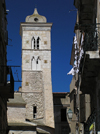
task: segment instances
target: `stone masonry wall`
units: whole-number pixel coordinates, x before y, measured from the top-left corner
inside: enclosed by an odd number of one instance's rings
[[[47,126],[54,127],[54,116],[53,112],[54,114],[53,107],[53,101],[52,90],[51,75],[51,69],[48,69],[48,68],[44,70],[43,81],[44,79],[44,88],[45,102],[44,101],[45,105],[45,121]]]
[[[22,96],[26,103],[27,103],[26,106],[26,117],[24,118],[32,120],[34,119],[33,116],[33,106],[36,106],[37,108],[37,113],[36,120],[41,119],[45,118],[44,117],[44,113],[43,98],[43,93],[39,92],[41,93],[36,93],[38,92],[34,93],[23,93]]]
[[[23,83],[22,88],[22,92],[42,92],[43,88],[43,81],[42,72],[40,71],[36,72],[34,71],[28,72],[30,71],[23,71],[22,74],[22,78],[23,80],[22,85]]]
[[[32,68],[32,67],[31,63],[32,65],[31,61],[33,56],[34,56],[36,60],[39,55],[41,62],[41,70],[40,68],[41,72],[44,68],[51,68],[50,64],[51,66],[51,51],[47,50],[49,51],[41,51],[27,50],[23,50],[22,53],[22,70],[30,70],[31,72]]]
[[[43,118],[43,120],[47,126],[54,127],[53,105],[52,93],[51,74],[51,38],[50,31],[51,27],[47,27],[43,26],[45,27],[24,27],[22,28],[23,32],[22,37],[22,93],[23,91],[22,96],[26,103],[27,103],[26,108],[26,118],[31,119],[33,119],[33,106],[36,105],[37,107],[37,119],[39,119]],[[35,60],[36,62],[36,60],[39,55],[40,61],[40,66],[39,70],[34,70],[32,65],[33,56]],[[39,49],[33,49],[34,47],[32,49],[32,40],[33,36],[36,40],[38,37],[40,38],[39,43]]]
[[[23,31],[23,36],[22,45],[22,49],[31,49],[32,47],[31,48],[32,42],[32,41],[33,36],[36,40],[39,36],[40,38],[40,47],[38,48],[43,49],[50,49],[50,31]]]

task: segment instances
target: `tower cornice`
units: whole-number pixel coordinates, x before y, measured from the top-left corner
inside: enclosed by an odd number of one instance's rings
[[[53,24],[54,23],[39,23],[25,22],[21,22],[20,25],[20,35],[22,35],[22,28],[33,28],[39,27],[46,28],[50,28],[47,30],[50,30]],[[39,29],[35,30],[38,31],[38,30]],[[28,29],[30,30],[32,29]],[[43,30],[44,30],[44,29],[43,28]]]
[[[51,51],[51,49],[41,49],[37,50],[33,49],[22,49],[22,51],[39,51],[37,52],[44,51]]]

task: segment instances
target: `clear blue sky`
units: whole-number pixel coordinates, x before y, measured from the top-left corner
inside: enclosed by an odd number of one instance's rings
[[[44,16],[47,18],[47,22],[52,22],[53,24],[51,34],[51,45],[52,53],[51,51],[52,57],[52,61],[51,59],[52,67],[52,86],[53,92],[69,92],[70,83],[72,78],[72,76],[66,74],[70,71],[72,67],[70,64],[70,60],[71,54],[72,44],[74,33],[74,27],[76,19],[76,11],[73,11],[69,12],[69,10],[72,10],[76,8],[73,5],[74,0],[6,0],[6,7],[9,11],[7,16],[8,24],[8,38],[13,40],[9,40],[8,44],[13,46],[7,46],[7,60],[8,60],[7,64],[10,65],[17,65],[21,66],[21,38],[19,34],[20,24],[20,22],[25,22],[26,15],[27,16],[33,14],[34,10],[36,6],[39,14]],[[17,80],[19,76],[20,81],[21,79],[21,67],[19,68],[12,68],[13,70],[14,79]],[[15,82],[15,90],[18,90],[18,87],[21,86],[21,82]],[[18,73],[18,77],[17,78],[17,76],[16,69]]]

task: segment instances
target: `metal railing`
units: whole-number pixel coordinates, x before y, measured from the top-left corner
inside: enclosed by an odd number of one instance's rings
[[[92,24],[91,25],[87,24],[82,25],[77,23],[75,26],[75,30],[77,30],[76,35],[74,38],[75,42],[74,40],[75,47],[76,45],[75,49],[76,47],[75,52],[75,56],[74,60],[75,59],[74,63],[75,69],[74,69],[75,71],[75,75],[78,72],[82,72],[83,64],[84,60],[84,56],[87,50],[88,51],[95,51],[100,50],[100,23]]]
[[[79,28],[80,31],[84,33],[84,35],[83,48],[84,52],[87,51],[94,51],[98,50],[98,47],[100,47],[100,24],[98,23],[94,24],[89,24],[91,25],[87,24],[82,25],[76,24],[76,26],[75,26],[78,31]]]
[[[97,39],[98,41],[98,34],[99,34],[96,27],[93,25],[91,25],[85,29],[85,33],[83,46],[83,50],[86,51],[95,51],[99,48],[96,46],[98,46],[97,42],[98,43]]]

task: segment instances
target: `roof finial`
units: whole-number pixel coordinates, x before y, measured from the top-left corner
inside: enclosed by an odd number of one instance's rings
[[[37,8],[35,8],[34,11],[35,12],[31,15],[27,16],[25,21],[28,22],[40,23],[44,22],[45,24],[47,22],[46,17],[43,16],[38,14]]]
[[[34,14],[38,14],[37,8],[34,9]]]

